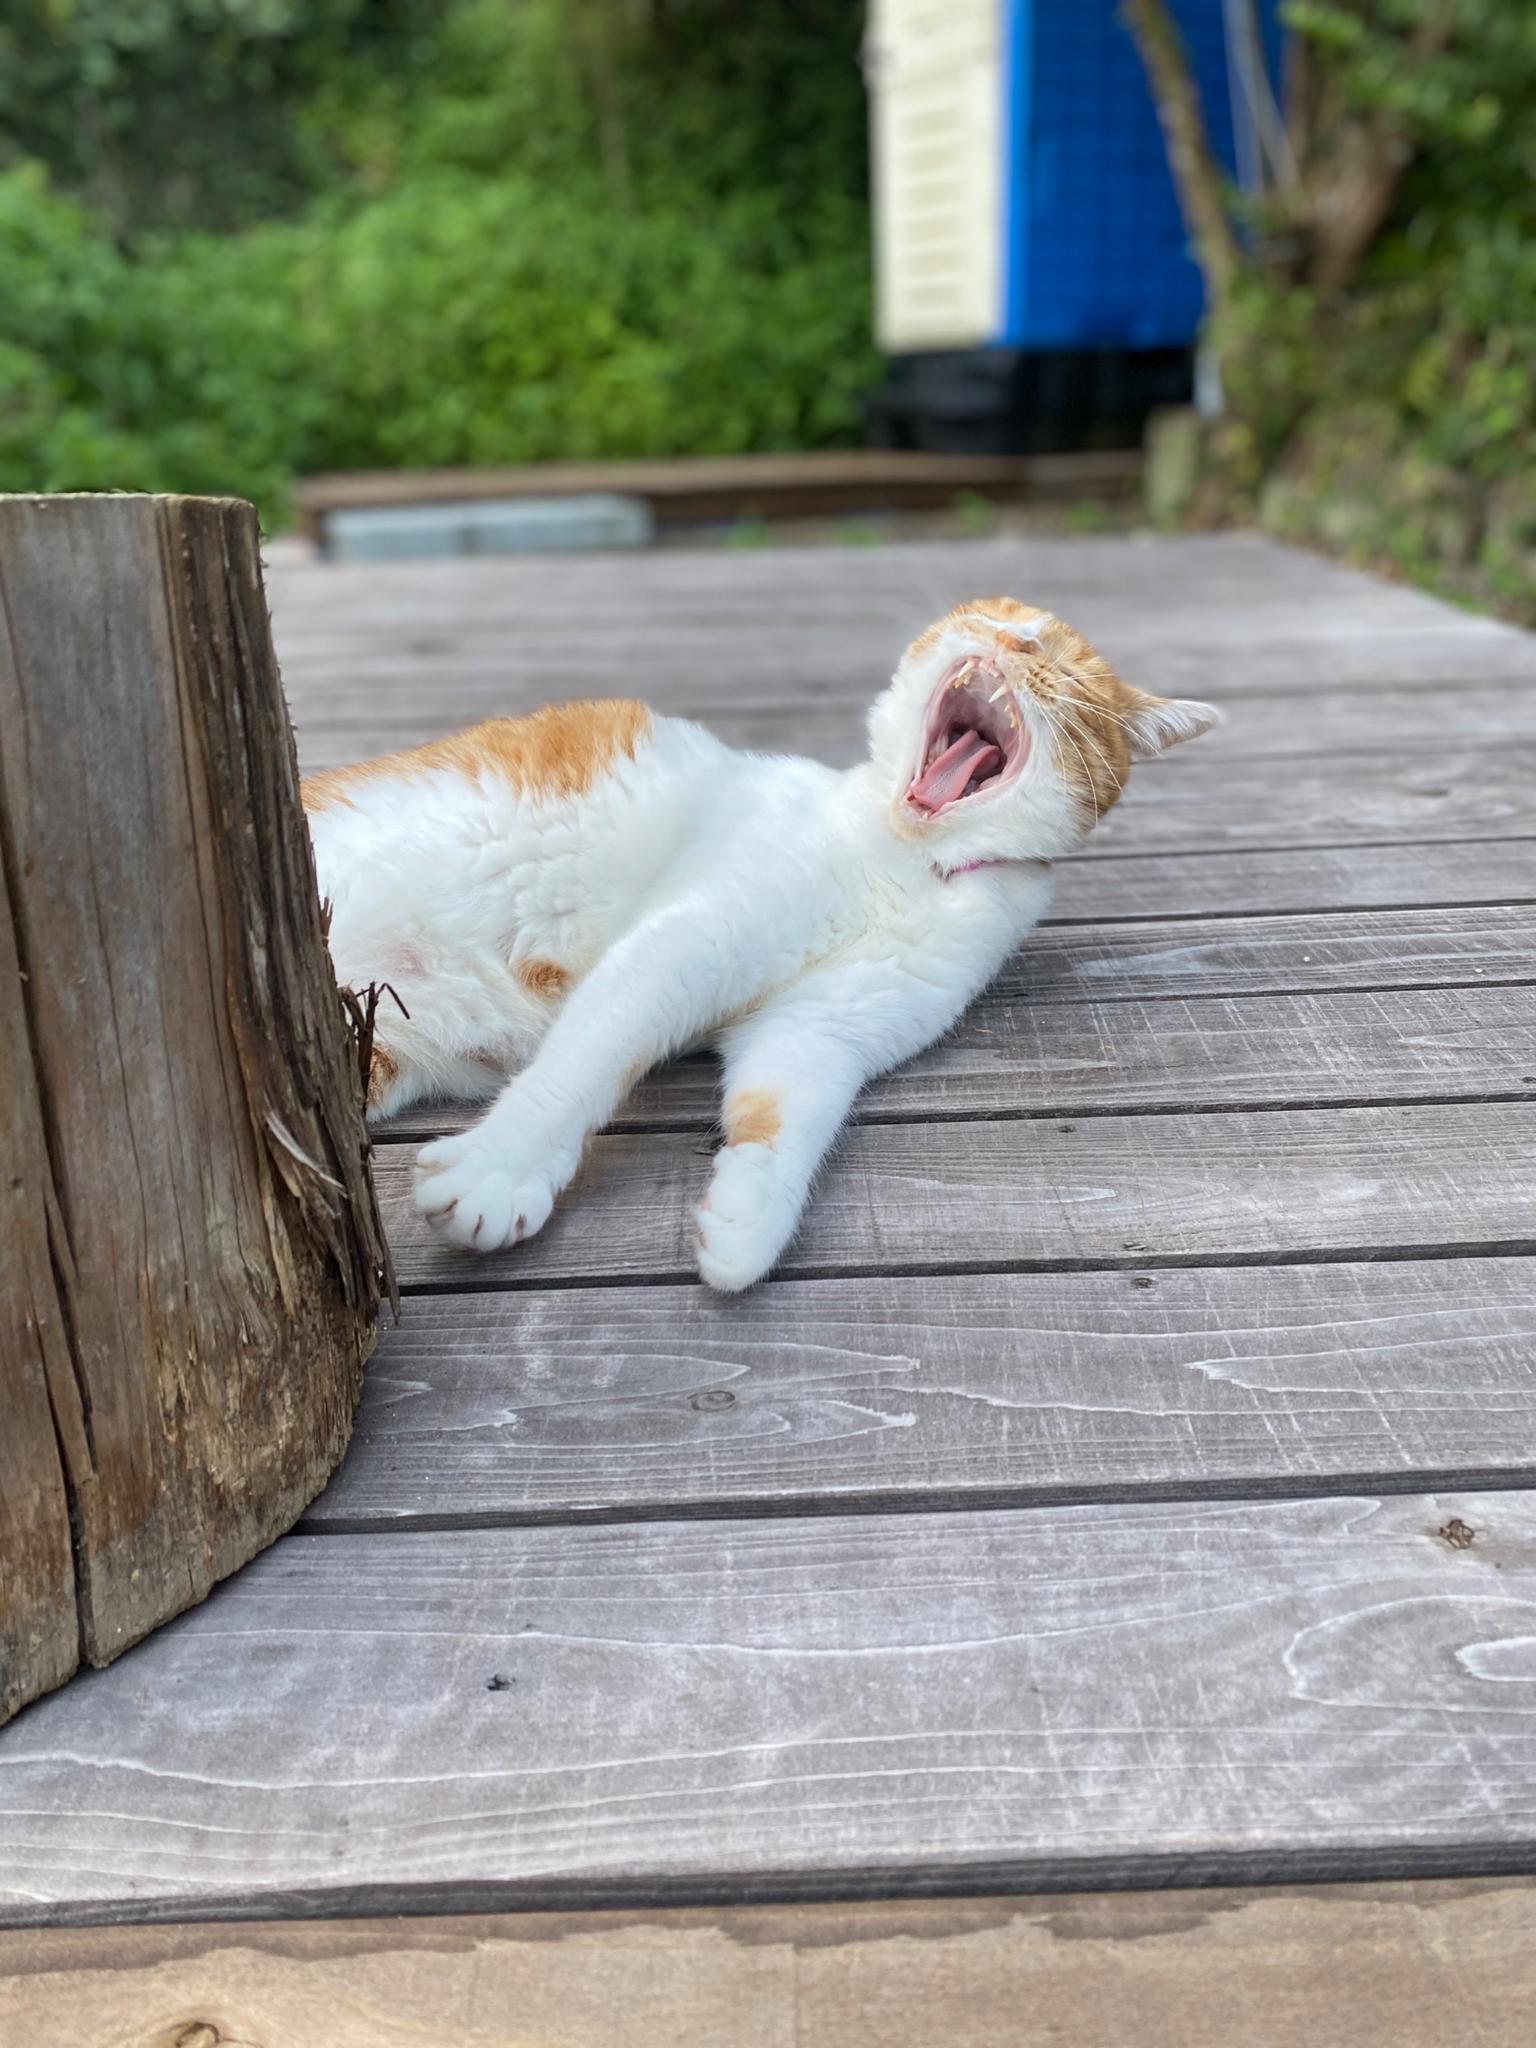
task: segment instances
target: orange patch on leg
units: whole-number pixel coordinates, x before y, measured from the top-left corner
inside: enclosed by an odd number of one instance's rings
[[[765,1088],[743,1089],[727,1099],[724,1105],[723,1120],[727,1141],[731,1145],[756,1143],[771,1147],[782,1129],[782,1118],[779,1099],[772,1090]]]
[[[521,793],[539,797],[567,797],[583,794],[622,756],[632,759],[652,732],[652,715],[645,705],[633,700],[600,700],[551,705],[522,718],[492,719],[455,735],[351,766],[319,772],[300,783],[304,809],[312,811],[350,802],[359,784],[385,776],[407,776],[447,769],[475,778],[489,772],[500,776]]]
[[[514,960],[513,970],[517,979],[528,992],[541,999],[552,999],[561,995],[569,988],[571,980],[570,972],[554,961],[530,957]]]

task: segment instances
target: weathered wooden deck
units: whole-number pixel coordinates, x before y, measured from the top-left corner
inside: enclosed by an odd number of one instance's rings
[[[686,1208],[710,1147],[712,1071],[688,1062],[644,1084],[549,1228],[530,1248],[471,1265],[425,1238],[403,1202],[415,1117],[380,1144],[407,1312],[380,1345],[348,1463],[296,1533],[115,1667],[80,1679],[0,1733],[0,1916],[13,1923],[440,1911],[1536,1870],[1536,640],[1241,536],[285,570],[271,577],[277,635],[306,766],[337,762],[556,695],[637,692],[742,741],[852,758],[864,705],[912,628],[960,597],[1003,588],[1065,612],[1142,684],[1212,697],[1231,714],[1218,735],[1137,774],[1130,797],[1064,877],[1053,919],[951,1041],[870,1091],[781,1275],[742,1301],[712,1299],[693,1280]]]

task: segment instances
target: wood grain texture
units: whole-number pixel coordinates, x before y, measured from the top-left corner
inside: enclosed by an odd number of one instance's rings
[[[11,1922],[164,1917],[244,1911],[391,1911],[406,1899],[441,1910],[793,1896],[1181,1881],[1382,1876],[1536,1866],[1530,1792],[1536,1502],[1522,1491],[1467,1494],[417,1534],[289,1537],[110,1673],[91,1673],[29,1709],[0,1747],[1,1910]]]
[[[870,1094],[781,1280],[730,1303],[693,1284],[687,1209],[706,1179],[712,1072],[686,1063],[645,1084],[624,1131],[598,1142],[578,1196],[531,1248],[488,1263],[437,1253],[399,1212],[410,1145],[386,1145],[381,1170],[416,1297],[378,1358],[353,1456],[307,1526],[124,1661],[29,1709],[0,1739],[0,1891],[17,1921],[578,1904],[1536,1866],[1530,1807],[1533,1342],[1531,1110],[1528,1089],[1536,856],[1528,716],[1536,640],[1249,536],[288,569],[273,577],[286,683],[305,742],[355,753],[553,696],[633,690],[744,739],[836,756],[909,632],[961,597],[999,588],[1050,602],[1142,684],[1217,699],[1232,713],[1220,737],[1146,771],[1089,858],[1063,863],[1054,924],[949,1043]],[[1310,2042],[1356,2048],[1348,1991],[1398,2039],[1506,2038],[1525,1940],[1496,1886],[1407,1944],[1386,1923],[1302,1900],[1293,1919],[1124,1900],[984,1916],[952,1945],[940,1916],[889,1933],[758,1936],[666,1915],[558,1922],[397,1964],[368,1930],[322,1929],[322,1949],[169,1934],[131,2015],[298,2043],[318,2001],[325,2048],[445,2039],[445,2014],[488,2039],[706,2041],[885,2042],[1022,2038],[1213,2046],[1295,2020]],[[129,1986],[74,1949],[73,1978],[23,1962],[68,2025]],[[767,1967],[793,1948],[793,2000]],[[445,1924],[412,1921],[409,1957]]]
[[[279,644],[299,723],[424,715],[435,693],[453,692],[453,724],[479,691],[479,714],[559,696],[628,693],[707,713],[745,702],[780,710],[797,702],[867,703],[912,635],[959,600],[1001,590],[1046,604],[1069,619],[1139,686],[1231,703],[1257,694],[1285,698],[1424,683],[1452,688],[1536,680],[1532,636],[1257,538],[1223,537],[898,545],[862,552],[773,549],[754,554],[662,551],[633,557],[286,569],[272,577]]]
[[[1125,798],[1096,828],[1081,857],[1087,861],[1113,853],[1169,852],[1241,846],[1369,845],[1374,841],[1536,837],[1536,745],[1485,752],[1449,747],[1438,754],[1397,752],[1387,745],[1376,756],[1301,757],[1281,771],[1269,760],[1203,759],[1194,747],[1181,764],[1175,756],[1135,779]]]
[[[40,1931],[0,1936],[0,2024],[24,2048],[92,2048],[173,2042],[201,2022],[223,2040],[296,2048],[630,2048],[978,2048],[1232,2048],[1444,2047],[1448,2041],[1493,2048],[1522,2039],[1536,1995],[1536,1883],[1512,1878],[1395,1884],[1105,1893],[759,1907],[488,1916],[359,1922]]]
[[[1239,849],[1192,855],[1158,855],[1060,863],[1051,922],[1206,917],[1432,906],[1530,905],[1536,898],[1536,841],[1486,839],[1468,842],[1261,850]]]
[[[80,1630],[66,1484],[59,1437],[67,1434],[77,1459],[84,1451],[84,1417],[50,1239],[58,1229],[58,1199],[48,1147],[17,940],[18,921],[4,834],[0,831],[0,1129],[5,1147],[0,1183],[0,1389],[5,1411],[0,1433],[0,1720],[67,1678],[79,1662]]]
[[[1117,606],[1155,606],[1160,617],[1189,621],[1203,615],[1214,635],[1258,643],[1280,628],[1303,637],[1373,627],[1459,638],[1464,645],[1522,643],[1520,631],[1255,534],[1162,536],[1135,533],[1086,538],[1031,534],[981,540],[920,539],[853,551],[789,545],[750,551],[694,549],[579,556],[362,565],[302,562],[271,571],[281,602],[333,637],[349,613],[364,632],[403,618],[478,621],[519,611],[538,626],[555,622],[597,591],[630,605],[646,627],[676,615],[685,631],[705,609],[722,619],[765,617],[783,633],[795,630],[783,593],[793,588],[808,627],[851,630],[932,617],[936,605],[1000,591],[1062,606],[1092,604],[1102,618]],[[327,595],[347,601],[344,612],[327,603]]]
[[[123,496],[0,499],[0,833],[26,1033],[10,1052],[30,1064],[39,1109],[22,1175],[46,1224],[55,1301],[38,1296],[30,1254],[22,1306],[45,1343],[67,1343],[73,1383],[50,1369],[75,1538],[80,1653],[103,1663],[288,1527],[339,1458],[374,1330],[376,1293],[387,1259],[367,1175],[359,1080],[322,938],[314,874],[262,600],[253,509],[231,501]]]
[[[684,1286],[435,1296],[409,1302],[401,1326],[383,1333],[344,1466],[306,1515],[306,1529],[586,1517],[984,1504],[1401,1485],[1520,1477],[1536,1436],[1536,1261],[1476,1259],[1325,1266],[1047,1275],[944,1275],[916,1280],[787,1282],[730,1301]]]
[[[1536,977],[1536,914],[1529,905],[1493,906],[1221,919],[1200,923],[1184,918],[1048,928],[1031,934],[988,992],[999,1001],[1030,1005],[1176,997],[1245,996],[1354,989],[1388,989],[1517,981]]]
[[[863,1126],[847,1131],[778,1272],[783,1276],[1135,1264],[1143,1260],[1254,1261],[1434,1248],[1491,1250],[1536,1247],[1530,1164],[1536,1141],[1536,1103],[1098,1117],[1075,1121]],[[690,1134],[616,1133],[594,1141],[582,1171],[538,1238],[512,1251],[473,1259],[433,1237],[410,1206],[408,1148],[381,1148],[376,1177],[403,1284],[482,1287],[692,1273],[692,1208],[708,1179],[707,1148]]]
[[[1310,1104],[1536,1097],[1536,1021],[1530,984],[1517,987],[1482,987],[1265,997],[1117,1001],[1094,1010],[989,997],[975,1005],[954,1037],[865,1088],[854,1108],[853,1122],[1101,1113],[1107,1110],[1201,1110]],[[712,1056],[681,1060],[642,1079],[615,1116],[613,1129],[709,1129],[718,1121],[721,1069]],[[381,1146],[419,1140],[462,1128],[483,1112],[483,1106],[425,1103],[398,1115],[374,1133]]]

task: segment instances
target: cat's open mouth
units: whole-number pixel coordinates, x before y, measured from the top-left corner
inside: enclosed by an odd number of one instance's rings
[[[1013,691],[996,665],[974,655],[955,664],[940,681],[928,708],[921,761],[906,793],[908,804],[931,817],[982,791],[1002,785],[1018,773],[1029,753],[1029,737]]]

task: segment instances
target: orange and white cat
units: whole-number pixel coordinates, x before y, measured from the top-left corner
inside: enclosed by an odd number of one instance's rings
[[[1208,705],[1153,697],[1124,684],[1078,634],[1052,615],[1003,598],[963,603],[910,646],[869,717],[869,759],[842,773],[803,759],[735,752],[699,726],[626,701],[562,705],[306,781],[304,789],[336,971],[344,984],[390,983],[404,1009],[381,1005],[370,1109],[381,1118],[424,1096],[497,1098],[477,1123],[420,1151],[414,1199],[448,1242],[483,1254],[533,1236],[576,1171],[586,1137],[608,1121],[641,1073],[682,1048],[713,1043],[723,1057],[723,1145],[697,1216],[699,1271],[716,1289],[741,1290],[768,1272],[793,1235],[817,1170],[864,1082],[916,1054],[951,1026],[1044,912],[1053,858],[1075,848],[1122,791],[1129,765],[1207,729],[1218,716]]]

